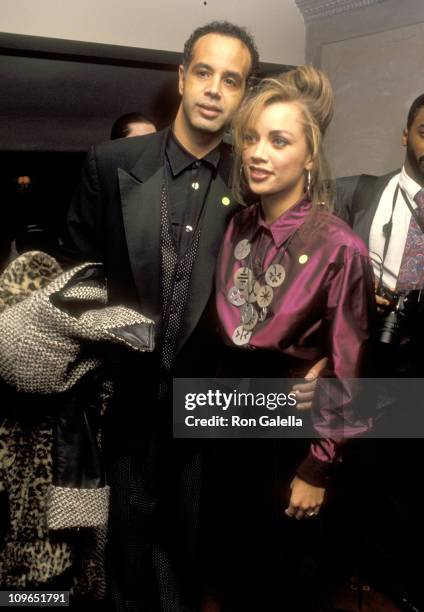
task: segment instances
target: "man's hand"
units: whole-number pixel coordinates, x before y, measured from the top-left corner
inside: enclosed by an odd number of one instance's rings
[[[305,376],[307,382],[294,385],[291,391],[295,393],[297,401],[296,405],[296,409],[305,411],[311,409],[318,377],[323,369],[325,368],[329,360],[325,357],[319,361],[309,370]]]
[[[314,486],[309,484],[297,476],[295,476],[290,486],[291,490],[291,494],[288,508],[285,510],[285,514],[290,517],[294,517],[298,520],[305,518],[311,518],[316,517],[324,501],[325,493],[325,488]]]
[[[386,298],[382,297],[376,293],[375,292],[375,296],[377,307],[377,311],[380,315],[381,314],[385,313],[387,309],[390,305],[390,301]],[[375,291],[377,291],[378,285],[379,284],[377,280],[375,282]]]

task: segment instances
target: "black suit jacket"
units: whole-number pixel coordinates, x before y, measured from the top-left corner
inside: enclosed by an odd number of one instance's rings
[[[369,237],[371,226],[382,194],[390,179],[400,171],[397,170],[379,177],[371,175],[360,175],[340,178],[336,180],[336,213],[346,221],[352,228],[363,240],[368,247],[369,245]],[[356,192],[361,177],[367,177],[365,186],[361,189],[361,193]]]
[[[111,505],[112,521],[111,559],[114,565],[112,587],[117,609],[154,609],[150,597],[158,604],[150,588],[153,572],[157,574],[161,599],[167,597],[177,600],[167,566],[174,564],[179,574],[190,573],[198,511],[199,471],[196,444],[171,445],[172,415],[168,399],[158,402],[157,385],[162,376],[159,351],[149,354],[124,354],[117,356],[118,366],[114,372],[115,391],[112,405],[106,411],[103,427],[110,482],[115,493],[115,504]],[[162,323],[161,254],[161,196],[164,179],[165,148],[168,130],[154,134],[112,141],[94,147],[87,156],[79,189],[71,205],[68,220],[70,246],[77,259],[104,262],[107,277],[109,303],[123,304],[138,310],[155,321],[157,340]],[[237,207],[227,186],[231,165],[231,149],[223,144],[217,175],[213,177],[206,199],[196,259],[193,266],[187,304],[183,314],[177,345],[178,356],[171,375],[192,377],[213,375],[216,332],[214,326],[210,329],[208,306],[213,303],[211,299],[216,261],[225,228]],[[182,553],[163,563],[162,558],[178,545]],[[192,580],[190,588],[186,587],[186,596],[197,587]],[[179,536],[188,538],[182,548]],[[140,581],[148,585],[146,589],[139,590]]]
[[[160,203],[164,174],[165,146],[169,128],[159,133],[107,142],[92,148],[84,165],[80,187],[72,203],[68,217],[68,229],[71,247],[79,260],[104,261],[108,283],[110,304],[124,304],[138,310],[156,322],[156,339],[161,330],[162,315],[160,232]],[[231,216],[238,208],[227,185],[231,168],[231,147],[223,145],[220,163],[207,195],[198,251],[191,278],[188,303],[184,314],[177,346],[177,352],[181,351],[198,324],[210,298],[213,286],[215,265],[224,231]],[[223,198],[229,198],[230,205],[223,205]]]

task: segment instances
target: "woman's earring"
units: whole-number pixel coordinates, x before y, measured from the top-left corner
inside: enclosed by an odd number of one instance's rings
[[[306,193],[309,199],[311,199],[311,172],[309,168],[307,171],[307,172]]]

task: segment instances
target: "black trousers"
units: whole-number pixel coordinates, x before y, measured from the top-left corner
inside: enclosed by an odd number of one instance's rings
[[[209,591],[223,601],[224,612],[237,612],[287,610],[299,612],[311,612],[324,589],[323,582],[331,583],[331,572],[325,553],[326,509],[322,510],[318,518],[298,521],[285,515],[290,495],[290,484],[296,473],[296,469],[308,453],[310,441],[303,439],[222,439],[211,443],[204,459],[201,517],[201,542],[203,574],[209,578]],[[294,371],[301,373],[308,365],[269,351],[248,351],[228,347],[223,353],[219,373],[220,377],[237,378],[251,377],[256,379],[249,391],[263,391],[261,378],[282,378],[292,376]]]
[[[198,598],[199,581],[197,577],[196,554],[201,472],[200,448],[197,441],[172,440],[172,403],[170,397],[160,402],[157,398],[158,370],[145,371],[122,368],[114,401],[105,417],[105,450],[108,480],[111,487],[111,504],[108,557],[108,572],[112,609],[117,612],[184,612],[194,609]]]
[[[422,339],[418,328],[415,342],[403,342],[400,346],[375,344],[372,374],[376,377],[387,378],[387,383],[382,383],[374,434],[379,438],[365,440],[351,441],[345,460],[349,495],[345,497],[344,507],[350,514],[352,549],[356,551],[357,566],[370,580],[375,582],[385,591],[396,595],[405,591],[413,598],[422,597],[422,573],[414,559],[416,552],[424,549],[424,527],[421,514],[424,502],[424,482],[422,476],[422,467],[424,451],[424,439],[407,437],[415,431],[420,435],[423,418],[423,399],[417,392],[418,386],[413,380],[400,387],[392,378],[407,378],[416,379],[424,375],[424,368],[421,353]],[[385,433],[390,431],[391,438],[384,438]]]
[[[223,602],[225,612],[240,612],[264,610],[295,610],[299,612],[311,612],[332,582],[331,556],[327,559],[327,507],[321,510],[319,517],[300,521],[286,516],[284,512],[290,496],[290,483],[300,462],[308,449],[308,440],[278,440],[218,439],[206,454],[203,474],[204,482],[201,512],[201,535],[203,572],[209,579],[209,591]]]

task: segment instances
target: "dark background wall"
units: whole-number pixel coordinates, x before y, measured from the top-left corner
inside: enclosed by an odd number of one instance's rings
[[[0,158],[2,233],[4,243],[23,225],[29,223],[40,223],[56,235],[63,235],[67,208],[77,183],[85,155],[90,146],[109,139],[111,127],[116,118],[125,113],[139,111],[149,116],[159,129],[171,124],[178,108],[177,71],[182,55],[173,52],[0,33]],[[33,191],[25,206],[16,189],[16,177],[27,174],[32,179]],[[287,66],[276,64],[262,64],[262,73],[273,73],[287,70]]]

